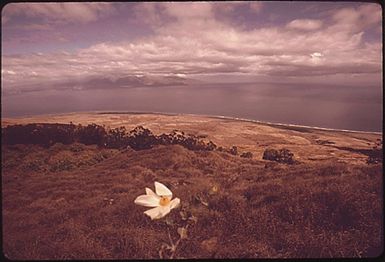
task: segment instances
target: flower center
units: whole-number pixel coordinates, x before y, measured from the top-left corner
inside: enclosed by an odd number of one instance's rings
[[[170,202],[170,198],[165,196],[161,196],[159,203],[161,206],[165,206],[169,204]]]

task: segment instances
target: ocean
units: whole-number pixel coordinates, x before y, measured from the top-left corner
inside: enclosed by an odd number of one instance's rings
[[[90,111],[126,111],[213,115],[248,119],[266,122],[300,125],[326,128],[375,132],[382,132],[382,89],[371,87],[348,87],[344,86],[312,87],[293,85],[260,85],[247,83],[249,84],[210,84],[210,85],[151,87],[72,90],[73,89],[31,91],[14,94],[2,94],[2,117],[16,117],[45,114]]]

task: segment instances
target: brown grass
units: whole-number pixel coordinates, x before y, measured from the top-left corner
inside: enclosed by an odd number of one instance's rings
[[[144,151],[103,149],[90,145],[74,144],[68,145],[56,144],[49,148],[28,145],[2,146],[3,206],[3,251],[9,259],[113,259],[158,258],[161,245],[169,241],[167,228],[175,242],[178,236],[176,229],[187,224],[185,216],[198,218],[196,223],[191,223],[188,229],[188,238],[181,241],[175,253],[175,258],[276,258],[369,257],[378,256],[382,251],[382,164],[364,165],[341,163],[336,160],[288,165],[262,160],[262,155],[247,159],[221,152],[190,151],[178,145],[160,146]],[[153,188],[154,180],[166,184],[181,201],[181,207],[172,211],[167,217],[153,222],[142,213],[147,209],[132,203],[137,196],[143,194],[145,186]],[[217,193],[212,190],[213,186],[218,188]]]

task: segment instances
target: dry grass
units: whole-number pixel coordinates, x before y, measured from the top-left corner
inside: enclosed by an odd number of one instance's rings
[[[171,238],[177,239],[176,229],[186,223],[184,216],[196,217],[197,221],[188,228],[188,238],[181,241],[175,254],[175,258],[274,258],[369,257],[378,256],[382,251],[382,164],[371,165],[343,163],[334,160],[288,165],[262,160],[262,155],[247,159],[221,152],[194,152],[177,145],[156,147],[142,151],[106,149],[78,144],[65,145],[57,144],[49,148],[23,145],[2,146],[3,212],[3,251],[9,259],[114,259],[159,258],[159,251],[163,243],[168,242],[167,228],[171,228]],[[142,213],[147,209],[134,204],[134,199],[144,192],[145,187],[153,187],[154,180],[166,184],[181,201],[181,207],[172,211],[167,217],[157,221],[152,221]],[[215,185],[218,191],[212,190]]]

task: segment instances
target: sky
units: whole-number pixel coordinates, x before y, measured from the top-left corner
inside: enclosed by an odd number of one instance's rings
[[[381,79],[381,7],[375,3],[313,2],[243,2],[223,3],[219,2],[151,3],[96,3],[15,3],[6,5],[2,11],[2,78],[4,91],[19,91],[33,89],[51,88],[52,84],[77,88],[99,80],[114,82],[118,85],[132,85],[142,82],[149,84],[183,82],[187,79],[210,79],[214,81],[223,81],[223,74],[238,81],[280,81],[285,79],[311,82],[333,80],[348,84],[378,84]]]
[[[192,86],[200,84],[235,83],[273,83],[278,85],[289,84],[306,85],[306,88],[339,88],[349,91],[346,86],[372,90],[382,96],[382,7],[376,3],[354,2],[275,2],[240,1],[236,2],[154,2],[32,3],[8,3],[2,10],[2,95],[8,95],[49,90],[116,90],[137,87]]]

